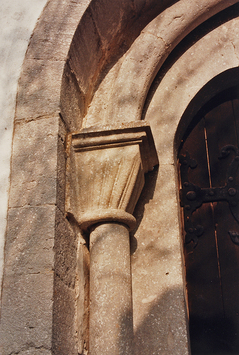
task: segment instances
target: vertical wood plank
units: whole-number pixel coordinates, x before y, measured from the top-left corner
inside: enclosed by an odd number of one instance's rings
[[[218,246],[218,261],[220,265],[222,295],[223,299],[224,316],[220,321],[221,325],[219,335],[221,339],[221,351],[227,354],[233,353],[237,349],[238,343],[236,334],[238,330],[238,320],[236,316],[238,308],[234,301],[235,295],[239,296],[239,268],[237,252],[235,246],[230,239],[228,232],[232,226],[238,228],[237,223],[234,219],[231,213],[227,202],[218,202],[214,204],[215,228],[215,236]],[[225,186],[227,182],[226,178],[229,165],[234,157],[234,152],[224,159],[218,159],[222,148],[227,145],[232,145],[237,146],[237,136],[235,128],[235,122],[232,103],[231,101],[227,101],[214,109],[206,115],[206,124],[208,140],[208,146],[211,172],[212,186]]]
[[[193,243],[185,245],[185,255],[186,277],[188,296],[188,302],[190,317],[190,331],[192,354],[203,354],[212,349],[214,345],[215,340],[213,323],[215,322],[215,317],[222,317],[223,311],[221,293],[220,281],[217,262],[217,254],[214,235],[214,230],[213,213],[211,204],[204,204],[198,210],[193,213],[192,220],[194,226],[199,224],[204,226],[205,232],[199,239],[198,244],[195,249]],[[193,130],[185,142],[180,154],[185,154],[187,150],[190,154],[190,157],[196,160],[198,164],[195,169],[189,169],[189,181],[201,187],[210,187],[208,169],[207,154],[205,140],[205,124],[203,118]]]
[[[231,241],[228,231],[235,231],[239,233],[239,225],[232,215],[227,202],[204,203],[193,215],[192,220],[195,227],[198,223],[203,225],[205,232],[199,239],[198,245],[194,249],[192,243],[185,245],[184,253],[185,257],[186,275],[190,320],[190,332],[193,355],[202,354],[239,354],[239,247]],[[198,163],[197,168],[189,172],[189,181],[201,187],[224,187],[227,181],[227,170],[234,157],[234,152],[224,159],[218,159],[222,148],[227,145],[233,145],[238,146],[239,128],[239,99],[220,104],[206,115],[191,132],[182,147],[180,154],[190,153],[191,158],[196,159]],[[239,187],[239,173],[236,178]]]

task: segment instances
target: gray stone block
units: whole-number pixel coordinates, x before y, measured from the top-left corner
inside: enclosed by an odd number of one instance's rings
[[[58,112],[59,112],[59,104],[61,81],[64,65],[64,61],[39,60],[33,59],[27,59],[24,63],[22,72],[19,83],[19,88],[17,97],[16,114],[16,120],[25,119],[27,120],[44,116],[49,116]]]
[[[60,60],[66,59],[72,37],[79,23],[81,17],[90,0],[76,1],[65,0],[61,1],[57,0],[48,2],[44,10],[44,17],[41,17],[32,36],[29,48],[27,54],[27,58],[35,59]]]
[[[54,355],[78,355],[77,348],[77,343],[75,321],[75,291],[67,286],[61,281],[59,277],[56,276],[54,282],[54,306],[53,315],[54,319],[53,326],[53,337],[52,350]]]
[[[66,124],[68,130],[73,131],[81,129],[82,124],[82,120],[85,113],[85,97],[83,93],[80,88],[75,75],[70,68],[68,62],[64,68],[64,72],[62,80],[61,94],[60,105],[61,109],[61,113]]]
[[[122,35],[123,29],[128,25],[129,18],[133,17],[133,7],[129,7],[129,2],[126,0],[114,0],[114,3],[110,0],[99,0],[91,4],[91,9],[96,27],[100,35],[101,40],[103,44],[103,47],[108,47],[109,43],[113,43],[116,37]]]
[[[100,37],[96,29],[91,15],[88,10],[83,16],[81,24],[78,28],[76,32],[72,41],[71,48],[69,52],[69,64],[76,77],[81,90],[86,95],[90,89],[90,92],[92,87],[93,82],[96,78],[99,72],[100,67],[102,63],[103,54]]]
[[[67,221],[61,211],[57,210],[56,216],[55,241],[54,247],[55,255],[55,273],[60,279],[64,284],[73,289],[74,289],[75,285],[76,272],[77,254],[77,245],[78,241],[76,233],[74,233],[70,226],[69,222]]]
[[[56,117],[46,118],[16,125],[13,145],[12,160],[11,186],[9,207],[18,207],[27,205],[56,204],[56,199],[57,155],[58,135],[59,117],[55,116]]]
[[[6,237],[5,252],[5,278],[9,275],[17,277],[23,274],[39,274],[42,272],[52,273],[54,265],[54,255],[53,251],[54,241],[55,215],[55,206],[42,206],[38,207],[13,208],[9,211]]]
[[[15,354],[20,353],[30,348],[43,348],[50,351],[52,338],[52,322],[53,300],[53,270],[46,270],[38,273],[33,273],[18,275],[9,275],[5,272],[4,279],[4,284],[2,298],[1,325],[0,335],[2,355]]]

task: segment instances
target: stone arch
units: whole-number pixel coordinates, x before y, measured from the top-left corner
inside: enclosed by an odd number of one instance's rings
[[[85,1],[79,3],[72,1],[62,2],[51,0],[46,7],[31,39],[22,70],[17,99],[13,148],[10,199],[6,243],[2,309],[3,354],[25,351],[33,353],[41,349],[47,354],[54,353],[70,354],[83,353],[87,337],[87,307],[84,308],[87,296],[87,283],[88,251],[83,239],[78,240],[79,228],[65,218],[65,133],[100,124],[107,124],[113,118],[116,124],[140,120],[145,100],[148,106],[144,116],[151,124],[156,140],[161,166],[154,200],[147,195],[147,189],[143,192],[142,203],[148,201],[147,206],[137,205],[136,216],[143,219],[137,233],[139,248],[133,256],[133,285],[135,309],[142,309],[135,317],[135,326],[137,338],[137,349],[147,354],[156,351],[172,352],[176,349],[184,355],[188,350],[182,278],[181,267],[181,257],[175,180],[173,143],[177,125],[193,94],[185,81],[180,87],[190,94],[177,109],[177,114],[174,118],[171,110],[166,116],[165,102],[169,105],[170,95],[166,95],[167,80],[173,84],[170,69],[162,79],[160,69],[170,53],[192,30],[217,13],[232,5],[238,1],[210,0],[205,7],[200,2],[176,1],[114,2]],[[147,340],[147,334],[153,323],[148,317],[151,310],[155,311],[156,326],[152,343]],[[225,69],[220,63],[218,72],[206,73],[204,80],[195,90],[194,94],[213,76]],[[163,313],[164,305],[167,300],[166,294],[178,301],[172,309],[167,305],[168,315]],[[165,261],[165,265],[160,264],[158,274],[153,276],[155,268],[150,269],[149,264],[152,254],[154,268],[158,259]],[[147,242],[144,235],[147,227],[150,234],[157,238]],[[239,65],[234,51],[232,62],[228,63],[228,68]],[[160,79],[154,94],[152,83],[157,73]],[[141,296],[138,291],[141,283],[148,286]],[[169,260],[174,260],[170,270],[173,276],[168,281]],[[165,93],[167,100],[156,98],[159,92]],[[147,221],[158,221],[149,227]],[[76,305],[81,312],[76,316]],[[166,242],[165,233],[171,234]],[[159,200],[166,201],[156,207]],[[153,53],[152,57],[147,53],[150,49]],[[110,103],[105,106],[105,97]],[[178,318],[172,318],[176,311]],[[181,327],[181,333],[174,326]],[[147,256],[142,263],[144,252]],[[172,101],[178,102],[176,95]],[[156,114],[160,111],[161,120]],[[140,216],[143,208],[146,212]],[[169,209],[171,217],[167,219]],[[143,271],[143,266],[149,269]],[[171,177],[167,183],[167,176]]]

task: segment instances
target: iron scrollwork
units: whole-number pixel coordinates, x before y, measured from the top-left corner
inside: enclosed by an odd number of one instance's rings
[[[186,234],[185,237],[185,243],[194,242],[194,247],[197,245],[199,237],[203,234],[204,230],[203,226],[200,225],[194,226],[192,222],[192,215],[203,203],[207,203],[221,201],[227,201],[234,219],[239,223],[239,186],[237,186],[236,176],[239,165],[239,149],[233,145],[227,145],[222,148],[219,158],[220,159],[226,158],[233,151],[235,155],[231,163],[228,168],[225,186],[221,187],[202,188],[189,181],[188,174],[188,169],[195,169],[197,166],[197,162],[191,158],[188,152],[184,155],[179,155],[180,168],[181,174],[182,188],[180,191],[180,203],[184,210],[184,226]],[[239,245],[239,234],[234,231],[228,231],[229,234],[233,243]]]

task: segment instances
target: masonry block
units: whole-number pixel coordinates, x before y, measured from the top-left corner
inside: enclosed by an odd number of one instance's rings
[[[1,345],[0,347],[2,355],[17,354],[35,348],[41,348],[50,353],[52,337],[53,289],[53,270],[39,271],[41,272],[26,273],[19,275],[9,275],[5,270],[4,281],[4,285],[2,297],[1,332],[0,333]]]
[[[33,59],[27,59],[24,63],[19,83],[19,88],[17,97],[16,112],[16,120],[25,119],[27,120],[44,116],[49,116],[56,112],[59,112],[59,104],[61,81],[64,65],[64,61],[39,60]]]
[[[69,64],[76,77],[81,90],[86,95],[88,91],[91,88],[92,84],[96,78],[98,72],[100,71],[101,63],[103,56],[102,46],[100,38],[89,11],[87,11],[83,16],[81,24],[78,28],[74,36],[69,53]]]
[[[81,129],[83,117],[85,113],[85,97],[78,84],[76,76],[67,63],[65,67],[63,76],[62,81],[61,94],[60,105],[61,109],[61,113],[69,131],[73,131]]]
[[[68,52],[72,37],[86,8],[90,1],[86,0],[80,1],[58,0],[56,1],[49,1],[44,10],[44,17],[41,17],[32,36],[30,44],[27,53],[27,58],[38,59],[65,60]]]
[[[53,117],[24,123],[16,125],[15,130],[12,157],[11,189],[9,207],[19,207],[28,205],[33,206],[44,204],[55,204],[56,200],[57,154],[59,117]]]

